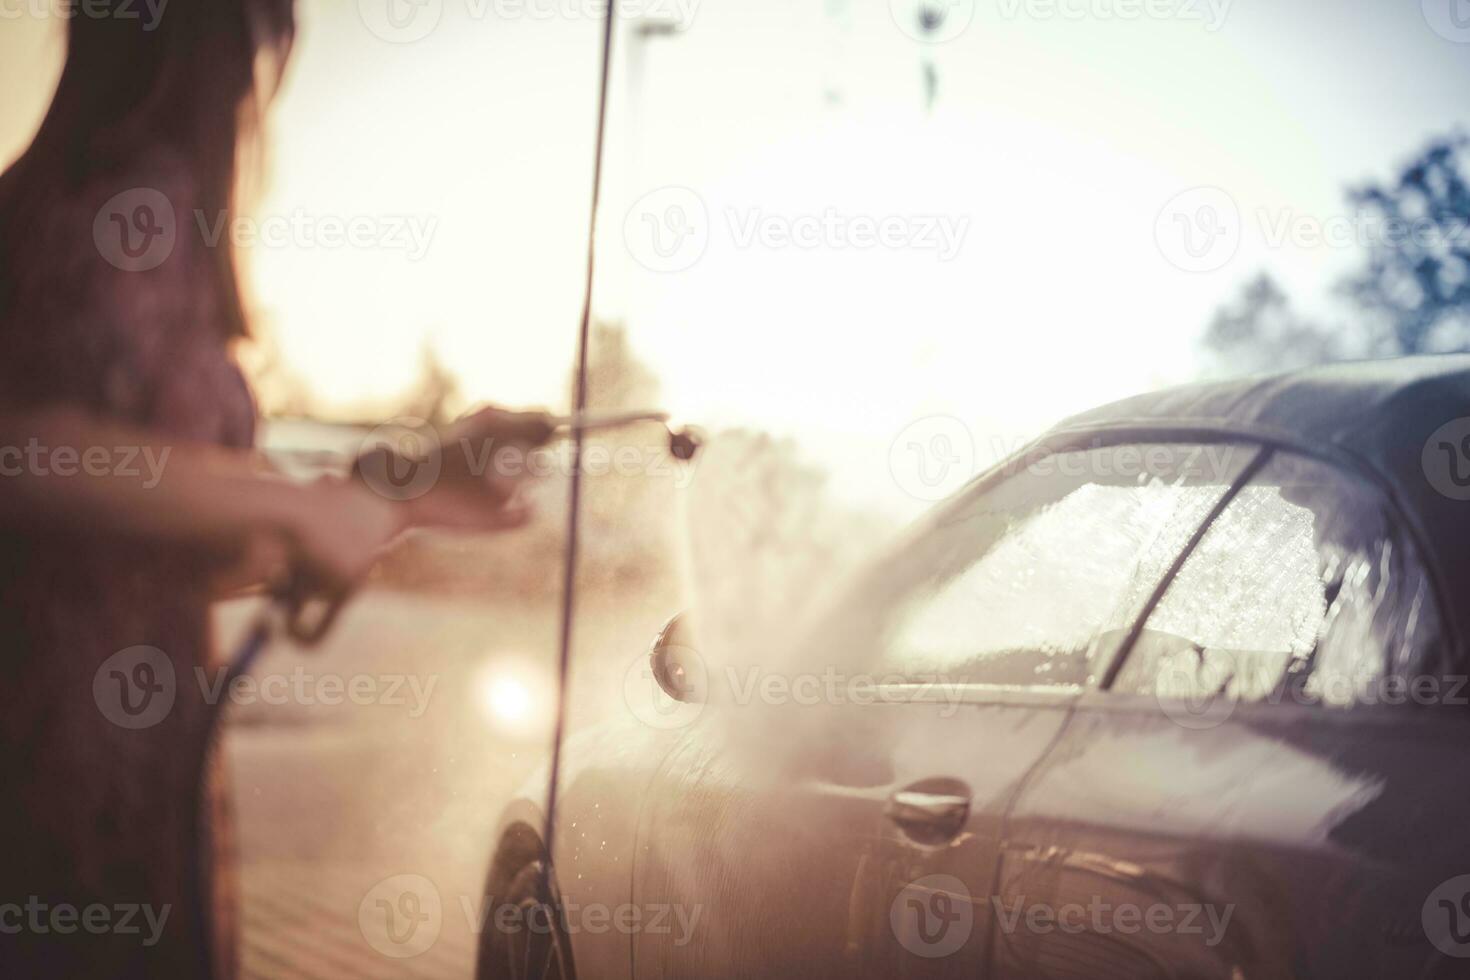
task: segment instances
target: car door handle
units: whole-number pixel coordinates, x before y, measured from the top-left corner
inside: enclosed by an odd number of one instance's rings
[[[968,787],[951,780],[945,780],[946,785],[940,790],[916,786],[897,791],[888,798],[884,811],[885,817],[917,842],[930,845],[943,843],[954,838],[964,827],[970,810],[971,794]]]

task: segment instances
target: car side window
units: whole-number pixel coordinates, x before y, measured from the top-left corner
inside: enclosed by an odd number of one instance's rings
[[[1281,700],[1333,706],[1434,697],[1428,689],[1444,680],[1440,619],[1428,579],[1409,538],[1396,525],[1386,501],[1375,487],[1332,466],[1298,455],[1278,453],[1215,520],[1154,609],[1113,685],[1118,690],[1191,700],[1219,696],[1241,701]]]
[[[917,678],[941,677],[951,683],[1079,687],[1087,683],[1101,651],[1118,643],[1177,555],[1258,450],[1244,445],[1131,444],[1045,454],[1020,464],[1015,472],[951,512],[885,574],[888,580],[908,583],[897,595],[871,603],[872,619],[861,627],[877,645],[879,669]]]

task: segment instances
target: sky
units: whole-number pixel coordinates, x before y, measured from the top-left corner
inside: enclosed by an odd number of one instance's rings
[[[661,376],[663,408],[711,427],[748,426],[792,436],[854,499],[923,501],[927,490],[893,473],[893,455],[913,428],[926,443],[957,418],[977,457],[991,458],[1067,413],[1196,375],[1199,339],[1213,311],[1259,271],[1270,270],[1305,311],[1328,309],[1331,282],[1362,258],[1343,190],[1391,174],[1429,138],[1466,125],[1470,27],[1453,0],[1385,4],[1363,0],[949,0],[943,24],[928,36],[917,25],[916,0],[617,0],[624,20],[616,42],[594,310],[626,324],[636,352]],[[269,167],[242,247],[256,320],[324,414],[361,416],[411,386],[427,342],[457,376],[468,399],[564,407],[583,287],[600,28],[593,0],[301,0],[301,36],[268,123]],[[48,0],[0,0],[0,163],[22,152],[55,83],[65,22]],[[326,245],[318,233],[334,221],[356,223],[358,243]],[[1317,242],[1312,228],[1340,231],[1340,241]]]

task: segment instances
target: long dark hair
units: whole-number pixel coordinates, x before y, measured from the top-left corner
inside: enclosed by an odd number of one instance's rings
[[[79,8],[69,24],[67,57],[53,101],[32,145],[0,185],[0,238],[13,231],[27,200],[45,200],[51,195],[32,193],[41,187],[65,193],[103,177],[134,173],[162,151],[187,167],[196,205],[209,214],[232,213],[237,191],[237,167],[259,129],[259,109],[279,82],[295,32],[292,0],[167,0],[156,17],[138,4],[139,17],[88,16]],[[244,336],[248,332],[232,248],[227,234],[211,252],[210,271],[226,337]],[[7,266],[17,260],[13,241],[0,243]]]

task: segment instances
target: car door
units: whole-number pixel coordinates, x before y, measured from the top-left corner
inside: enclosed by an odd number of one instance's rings
[[[1470,717],[1463,680],[1448,662],[1434,589],[1384,495],[1357,476],[1303,456],[1278,451],[1210,526],[1153,608],[1109,688],[1082,696],[1067,727],[1017,800],[1001,865],[1002,889],[1021,898],[997,935],[998,977],[1415,977],[1461,975],[1470,943],[1462,917],[1470,906],[1470,784],[1462,777]]]
[[[974,976],[984,969],[995,903],[991,901],[1007,815],[1017,789],[1058,736],[1092,672],[1250,456],[1226,451],[1207,460],[1197,446],[1129,445],[1046,449],[998,472],[926,523],[781,659],[709,666],[710,702],[655,778],[640,830],[634,875],[635,905],[678,908],[701,923],[687,942],[646,931],[633,937],[637,978],[786,976],[798,968],[862,977]]]

